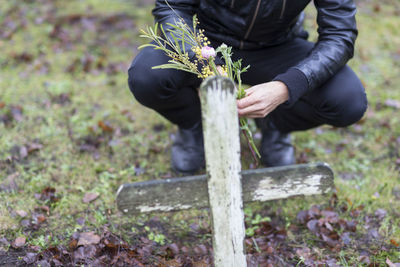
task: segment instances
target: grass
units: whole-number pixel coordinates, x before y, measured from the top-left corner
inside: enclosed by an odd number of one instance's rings
[[[190,223],[208,224],[209,219],[207,211],[188,211],[169,214],[124,217],[116,210],[115,193],[120,184],[170,176],[169,158],[170,136],[176,128],[153,112],[149,111],[134,101],[127,87],[126,69],[142,41],[138,39],[138,29],[152,23],[149,6],[136,4],[131,1],[78,1],[50,1],[40,6],[30,1],[21,2],[13,15],[16,19],[23,15],[27,23],[8,40],[0,40],[0,102],[5,106],[0,109],[0,116],[8,113],[11,106],[22,106],[22,119],[6,125],[0,121],[0,184],[7,185],[12,174],[18,187],[10,191],[0,190],[0,235],[12,240],[21,235],[26,236],[28,244],[44,247],[68,240],[74,231],[94,230],[99,231],[105,226],[129,240],[137,233],[149,235],[159,243],[186,238]],[[396,0],[381,2],[376,1],[360,2],[357,16],[360,33],[357,43],[355,57],[350,63],[365,85],[369,99],[369,109],[361,122],[346,129],[338,129],[327,126],[293,135],[297,156],[305,155],[308,161],[326,161],[335,170],[338,199],[350,207],[364,206],[363,214],[372,214],[378,209],[387,210],[387,216],[379,225],[378,231],[389,251],[379,251],[379,245],[372,261],[378,265],[384,263],[387,257],[396,262],[400,257],[399,249],[390,244],[392,239],[400,244],[400,202],[393,192],[399,190],[400,126],[399,110],[384,104],[389,99],[400,101],[400,25],[399,8]],[[63,25],[70,35],[67,41],[49,37],[55,29],[50,20],[74,14],[96,17],[97,26],[103,18],[117,14],[125,14],[132,23],[131,28],[122,26],[116,30],[106,27],[98,33],[86,29],[80,36],[74,23]],[[261,213],[265,206],[272,206],[288,224],[294,221],[298,211],[309,208],[312,204],[328,202],[325,196],[293,199],[252,206],[253,213]],[[22,218],[15,212],[21,210],[28,212],[28,218],[37,213],[38,207],[48,205],[50,210],[45,222],[35,231],[27,231],[21,224]],[[341,253],[338,259],[343,266],[355,266],[360,250],[350,247]],[[14,150],[37,142],[43,147],[20,160],[8,160],[18,154]],[[45,187],[55,188],[59,201],[38,200],[35,194],[40,194]],[[92,152],[82,151],[82,144],[88,144],[88,137],[100,143]],[[121,68],[109,75],[97,65],[121,64]],[[308,8],[306,28],[315,29],[313,8]],[[95,192],[100,196],[90,204],[82,202],[85,192]],[[3,4],[1,14],[15,6],[11,1]],[[154,227],[146,226],[155,216],[162,222]],[[31,55],[31,60],[20,59],[22,54]],[[360,224],[358,228],[360,236],[366,231]],[[113,133],[108,132],[102,123],[110,126]],[[351,218],[351,213],[342,213],[343,218]],[[243,166],[249,166],[248,159],[243,159]],[[167,230],[161,228],[163,224],[172,226]],[[68,101],[59,100],[62,95],[67,96]],[[303,239],[312,245],[311,233],[308,239]],[[92,66],[85,72],[85,62]],[[7,17],[0,15],[1,24]],[[77,223],[79,218],[83,218],[84,224]],[[47,10],[52,7],[58,8],[51,12]],[[75,63],[75,69],[67,71]],[[317,38],[314,32],[310,39]],[[39,21],[50,14],[50,18]]]

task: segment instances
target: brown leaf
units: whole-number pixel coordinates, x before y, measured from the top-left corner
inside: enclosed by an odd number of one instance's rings
[[[84,203],[88,203],[93,201],[98,198],[99,194],[91,192],[87,192],[87,194],[86,192],[83,198],[83,201]]]
[[[182,266],[182,263],[180,262],[176,259],[171,259],[173,260],[169,260],[165,262],[165,266],[172,267],[178,267]],[[199,267],[201,266],[200,264]],[[194,264],[193,266],[195,266]]]
[[[48,201],[55,202],[56,202],[60,199],[55,195],[56,189],[52,187],[47,186],[49,187],[44,188],[39,196],[38,196],[40,200],[45,201],[50,200]]]
[[[18,248],[24,246],[26,242],[26,237],[22,236],[23,237],[18,237],[14,240],[13,245],[14,247]]]
[[[37,214],[39,215],[34,216],[34,220],[38,223],[36,224],[40,224],[46,221],[46,217],[42,214]]]
[[[112,133],[114,130],[114,128],[107,122],[100,121],[99,120],[98,125],[104,132]]]
[[[193,267],[206,267],[210,266],[210,261],[209,263],[206,259],[202,259],[202,260],[197,262],[193,262]]]
[[[40,150],[40,149],[44,146],[38,143],[30,143],[29,145],[28,143],[27,150],[29,154],[36,151]]]
[[[78,244],[78,240],[77,239],[73,239],[69,242],[69,246],[70,250],[75,250]]]
[[[19,63],[29,63],[33,61],[33,55],[26,52],[23,52],[19,54],[15,54],[11,56],[15,59],[13,60],[17,61]]]
[[[98,244],[100,241],[100,236],[97,235],[93,232],[87,232],[85,233],[81,233],[79,237],[78,246],[84,246],[94,244]]]
[[[400,245],[397,241],[396,243],[396,240],[392,239],[390,241],[391,244],[397,247],[399,247]]]
[[[47,215],[49,215],[50,209],[48,206],[42,205],[44,206],[37,207],[34,209],[40,210],[46,212]]]
[[[5,103],[4,102],[0,102],[0,109],[4,108],[5,107]]]
[[[381,7],[380,4],[376,3],[373,7],[373,9],[375,13],[379,13],[381,11]]]
[[[322,239],[329,245],[327,246],[333,247],[337,246],[339,243],[338,241],[334,240],[331,238],[323,234],[322,235]]]

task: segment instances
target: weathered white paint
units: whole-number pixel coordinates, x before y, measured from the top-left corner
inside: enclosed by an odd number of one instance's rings
[[[242,194],[241,181],[240,146],[238,120],[234,85],[230,80],[220,77],[214,77],[206,80],[202,85],[200,94],[201,98],[204,136],[206,159],[206,166],[208,174],[208,186],[209,200],[213,221],[213,237],[214,263],[216,267],[239,267],[246,266],[246,260],[244,252],[244,241],[245,233]]]
[[[167,205],[155,204],[157,205],[149,206],[144,205],[138,206],[137,205],[137,209],[144,213],[146,212],[159,211],[164,211],[179,210],[188,209],[192,207],[191,205],[183,205],[179,204],[173,205]]]
[[[243,193],[242,197],[244,202],[261,201],[265,201],[299,195],[327,193],[334,188],[334,176],[332,171],[327,164],[319,163],[311,163],[280,167],[251,170],[246,170],[242,172],[242,189]],[[156,180],[126,184],[118,190],[117,201],[118,209],[127,213],[125,210],[129,210],[130,214],[136,214],[142,212],[136,207],[139,205],[149,207],[156,207],[160,206],[177,207],[184,205],[194,208],[201,208],[209,206],[207,179],[207,175],[200,175],[191,177],[177,178],[173,178],[169,180]]]
[[[300,179],[288,179],[283,183],[277,184],[275,180],[269,177],[264,178],[258,185],[258,187],[254,193],[253,198],[254,201],[265,201],[269,200],[286,198],[291,196],[302,195],[308,195],[319,194],[323,193],[320,188],[321,180],[324,176],[319,174],[315,174],[304,177]]]
[[[117,196],[119,196],[121,192],[124,187],[124,184],[122,185],[118,188],[116,195],[117,193]]]

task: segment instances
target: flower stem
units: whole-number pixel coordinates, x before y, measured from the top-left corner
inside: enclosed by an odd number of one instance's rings
[[[245,136],[249,149],[251,152],[253,159],[254,159],[255,167],[258,167],[259,159],[261,156],[255,144],[250,130],[248,126],[247,119],[245,118],[240,118],[240,127],[242,131],[242,134]]]
[[[218,71],[214,61],[214,58],[213,57],[209,57],[209,64],[210,64],[212,69],[213,69],[215,75],[218,75],[216,76],[220,75],[219,71]]]

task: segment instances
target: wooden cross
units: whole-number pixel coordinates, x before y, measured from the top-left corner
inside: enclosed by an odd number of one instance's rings
[[[241,171],[239,130],[234,83],[230,79],[219,76],[215,76],[205,80],[200,87],[200,92],[207,174],[203,175],[133,183],[121,185],[117,193],[117,203],[119,210],[126,214],[136,214],[145,212],[183,210],[184,209],[210,207],[213,221],[213,239],[214,263],[216,267],[239,267],[246,266],[246,261],[244,244],[245,232],[243,202],[263,201],[287,198],[292,196],[320,194],[329,192],[334,187],[332,170],[324,163],[305,164],[252,170]]]

